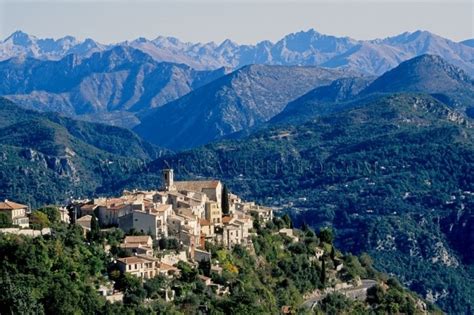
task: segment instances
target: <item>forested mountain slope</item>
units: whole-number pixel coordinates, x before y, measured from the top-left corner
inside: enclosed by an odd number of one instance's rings
[[[472,215],[474,191],[474,146],[472,121],[430,96],[419,94],[397,94],[375,98],[357,108],[317,118],[306,123],[265,129],[239,141],[224,141],[159,159],[117,187],[156,186],[159,181],[161,168],[172,166],[180,176],[223,178],[232,190],[249,198],[282,207],[300,223],[305,222],[314,226],[335,225],[338,244],[345,250],[356,252],[367,251],[376,258],[380,268],[395,273],[416,291],[436,302],[446,311],[457,313],[466,311],[474,295],[472,261],[469,244],[458,239],[472,239],[472,230],[463,228]]]
[[[214,81],[194,91],[175,101],[158,108],[149,114],[141,116],[142,123],[133,129],[145,139],[160,146],[167,147],[173,150],[191,148],[213,141],[231,133],[257,126],[279,113],[288,102],[304,94],[315,87],[328,84],[341,76],[354,75],[352,72],[314,67],[298,67],[252,65],[244,67]]]
[[[20,200],[36,205],[46,203],[63,201],[67,198],[94,194],[97,189],[106,187],[132,169],[163,154],[165,151],[145,142],[129,130],[106,125],[77,121],[54,114],[46,114],[24,109],[5,99],[0,98],[0,195],[5,198]]]

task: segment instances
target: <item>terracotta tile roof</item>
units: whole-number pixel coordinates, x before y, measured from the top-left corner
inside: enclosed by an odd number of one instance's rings
[[[126,201],[125,199],[119,198],[111,198],[106,200],[106,205],[107,207],[121,205],[125,203]]]
[[[184,217],[188,219],[195,220],[196,218],[196,217],[190,209],[184,208],[180,208],[178,211],[178,215]]]
[[[165,204],[163,205],[158,205],[155,210],[159,212],[163,212],[169,210],[171,206],[172,205]]]
[[[160,270],[168,271],[171,270],[179,270],[179,269],[171,265],[161,262],[160,265]]]
[[[183,197],[183,198],[187,196],[185,195],[175,191],[172,191],[167,194],[169,195],[179,197]]]
[[[107,210],[112,211],[117,211],[128,207],[130,205],[121,204],[123,205],[116,205],[108,207],[107,206]]]
[[[159,259],[158,258],[146,255],[139,255],[135,257],[138,257],[146,261],[159,262]]]
[[[5,202],[0,202],[0,210],[7,210],[22,209],[27,208],[27,206],[7,200],[3,201]]]
[[[148,243],[151,238],[151,237],[147,235],[148,236],[126,236],[123,242],[123,243],[127,244],[134,243]]]
[[[223,216],[222,219],[222,223],[224,224],[228,224],[233,218],[232,216]]]
[[[174,185],[178,191],[181,190],[188,190],[197,192],[201,192],[204,189],[216,189],[218,186],[220,182],[219,180],[204,180],[200,181],[178,181],[174,182]]]

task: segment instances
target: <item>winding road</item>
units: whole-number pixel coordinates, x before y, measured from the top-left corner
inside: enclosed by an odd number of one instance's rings
[[[314,295],[304,301],[303,305],[311,309],[328,294],[338,292],[344,295],[349,298],[354,299],[361,300],[365,300],[367,296],[367,290],[376,285],[378,283],[374,280],[367,279],[361,280],[362,284],[360,286],[351,288],[336,290],[329,290],[321,294]]]

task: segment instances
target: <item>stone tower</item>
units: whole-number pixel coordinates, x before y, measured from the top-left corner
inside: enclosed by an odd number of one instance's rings
[[[174,183],[174,174],[173,169],[164,169],[163,172],[163,177],[164,187],[166,191],[170,191],[175,190]]]

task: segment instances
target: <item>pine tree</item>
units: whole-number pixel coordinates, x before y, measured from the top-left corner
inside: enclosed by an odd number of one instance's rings
[[[224,183],[222,191],[221,206],[222,212],[224,215],[228,215],[230,213],[229,194],[228,190],[226,185]]]

